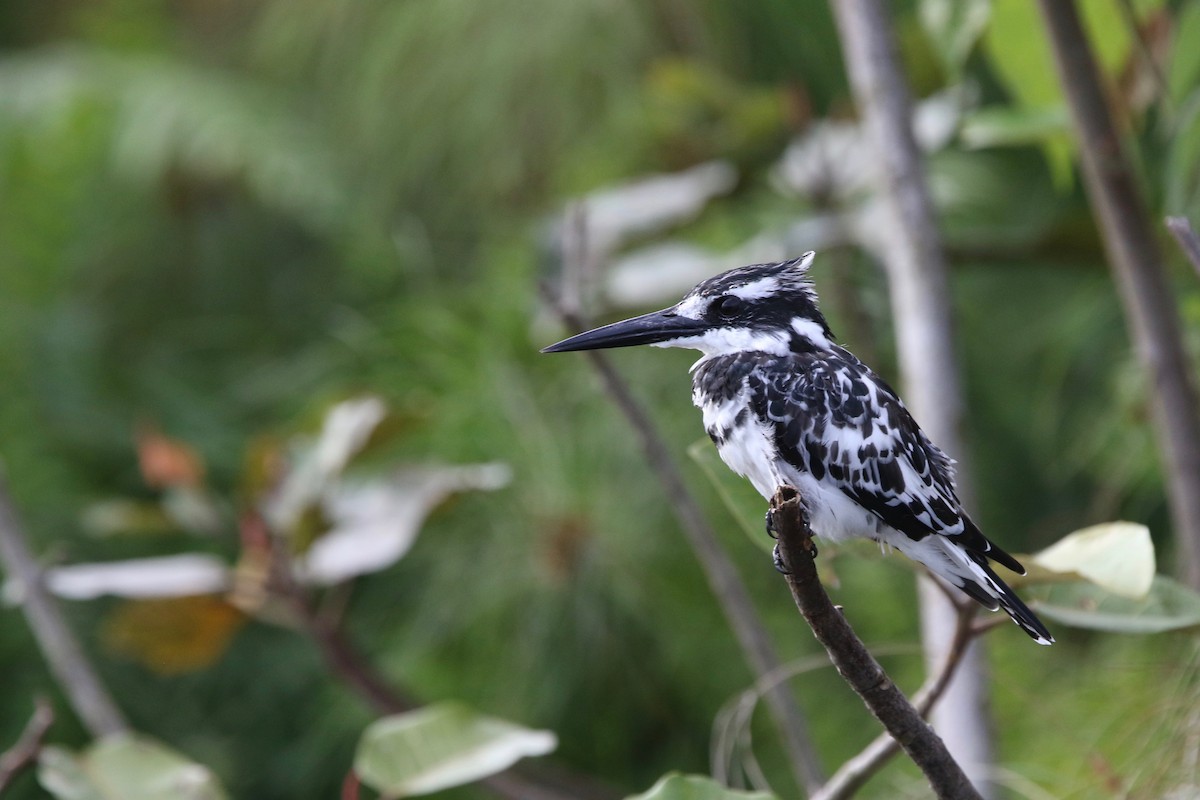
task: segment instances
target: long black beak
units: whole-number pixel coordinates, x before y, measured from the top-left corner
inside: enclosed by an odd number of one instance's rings
[[[699,321],[678,315],[671,309],[665,309],[607,325],[574,336],[542,349],[542,353],[550,353],[623,347],[656,343],[676,338],[700,334],[704,327]]]

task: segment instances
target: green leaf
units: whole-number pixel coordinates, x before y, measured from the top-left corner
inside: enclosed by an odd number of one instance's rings
[[[987,25],[990,14],[991,0],[921,0],[919,8],[920,20],[947,73],[953,80],[959,76],[967,59]]]
[[[1177,18],[1171,52],[1167,78],[1170,96],[1177,103],[1182,104],[1187,96],[1197,84],[1200,74],[1200,47],[1195,46],[1200,39],[1200,3],[1190,3],[1184,7]]]
[[[749,483],[734,473],[721,461],[720,456],[710,439],[704,437],[695,442],[686,449],[689,456],[701,469],[712,484],[718,496],[740,528],[755,545],[769,553],[773,544],[765,534],[764,521],[766,506],[762,499]]]
[[[225,800],[228,796],[210,770],[151,738],[138,735],[121,735],[101,739],[79,754],[54,746],[45,748],[39,757],[38,780],[44,788],[59,800]]]
[[[650,789],[644,793],[626,798],[626,800],[776,800],[773,794],[761,792],[748,792],[729,789],[705,776],[668,773]]]
[[[984,40],[985,50],[994,69],[1019,107],[1031,109],[1062,109],[1064,102],[1043,23],[1036,4],[1027,0],[995,0]],[[1079,6],[1090,44],[1103,71],[1113,77],[1128,58],[1132,40],[1121,16],[1104,3],[1084,3]],[[1048,137],[1040,144],[1056,185],[1061,189],[1070,185],[1074,144],[1066,135]]]
[[[1068,130],[1068,119],[1064,108],[1060,106],[1042,108],[1009,106],[992,106],[970,112],[964,119],[960,134],[963,143],[968,147],[979,148],[1002,146],[1018,146],[1041,143],[1052,137],[1065,135]]]
[[[1133,599],[1143,598],[1150,591],[1155,575],[1155,554],[1148,527],[1140,524],[1128,522],[1110,522],[1083,529],[1070,534],[1033,557],[1033,562],[1039,566],[1057,573],[1075,575],[1116,595]]]
[[[1162,575],[1155,577],[1150,591],[1143,599],[1135,600],[1116,595],[1095,584],[1079,582],[1050,586],[1037,591],[1037,614],[1055,621],[1078,628],[1124,633],[1149,634],[1200,626],[1200,594]]]
[[[504,770],[523,757],[544,755],[556,749],[557,741],[553,732],[528,729],[507,721],[481,715],[461,704],[444,703],[380,719],[368,726],[360,740],[354,764],[355,771],[364,784],[389,797],[403,797],[426,794],[469,783]]]

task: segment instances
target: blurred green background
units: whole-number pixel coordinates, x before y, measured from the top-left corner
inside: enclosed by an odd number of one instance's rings
[[[512,484],[441,506],[406,559],[341,591],[347,633],[383,672],[423,700],[462,699],[487,712],[558,733],[560,763],[626,791],[643,790],[667,769],[706,772],[713,716],[752,679],[633,437],[582,359],[537,354],[563,333],[537,299],[536,284],[557,274],[546,227],[575,198],[602,187],[723,158],[737,169],[736,186],[671,235],[718,253],[827,208],[830,199],[780,191],[777,166],[790,140],[854,116],[828,5],[810,0],[562,0],[400,2],[396,0],[44,0],[0,5],[0,450],[35,549],[51,562],[83,562],[201,550],[237,560],[241,545],[234,525],[200,538],[170,525],[97,536],[82,521],[98,501],[158,498],[139,470],[136,430],[150,426],[194,449],[213,493],[234,509],[253,501],[255,449],[314,428],[331,403],[362,391],[382,396],[394,412],[381,462],[507,462]],[[939,3],[899,3],[893,17],[916,95],[970,86],[951,131],[929,159],[950,258],[980,525],[1009,551],[1030,552],[1090,523],[1123,517],[1151,526],[1164,572],[1172,572],[1170,528],[1143,386],[1079,178],[1032,2],[997,0],[946,37],[930,32]],[[208,622],[107,598],[64,606],[130,722],[216,770],[236,798],[334,798],[371,711],[327,672],[310,641],[262,620]],[[1001,762],[1015,797],[1158,797],[1183,780],[1197,691],[1193,636],[1128,637],[1060,630],[1057,648],[1035,648],[1007,625],[989,648]],[[1108,0],[1083,2],[1153,211],[1200,217],[1200,2],[1136,2],[1136,32]],[[688,394],[689,353],[624,351],[614,356],[702,495],[787,660],[817,652],[763,551],[749,543],[685,450],[702,432]],[[905,688],[921,680],[911,571],[896,558],[835,558],[841,602]],[[814,275],[835,332],[890,380],[895,378],[884,273],[859,247],[843,246],[818,260]],[[7,608],[0,626],[0,743],[15,740],[40,690],[63,710],[50,739],[79,747],[87,737],[66,711],[19,613]],[[828,667],[796,679],[797,693],[830,769],[871,739],[875,725]],[[1197,278],[1168,246],[1190,343],[1200,338]],[[864,797],[922,796],[912,770],[899,764],[870,784]],[[784,775],[768,723],[761,724],[759,753],[771,775]],[[195,647],[182,664],[155,655],[165,647]],[[11,796],[44,796],[28,774]],[[602,319],[633,311],[595,304]]]

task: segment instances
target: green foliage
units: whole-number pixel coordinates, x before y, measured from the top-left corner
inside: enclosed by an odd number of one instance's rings
[[[828,2],[390,2],[386,0],[287,0],[163,7],[140,0],[0,10],[0,242],[0,435],[7,474],[40,550],[54,566],[201,552],[250,574],[237,517],[272,485],[281,444],[349,395],[378,394],[395,412],[363,453],[363,472],[398,463],[508,462],[514,475],[507,489],[442,505],[402,560],[315,598],[383,674],[428,701],[454,700],[558,734],[557,760],[632,792],[671,769],[706,770],[712,718],[751,681],[733,639],[626,427],[579,361],[544,359],[535,350],[561,333],[538,310],[532,284],[548,275],[532,244],[544,213],[580,193],[636,175],[723,157],[740,168],[739,187],[677,235],[722,250],[809,216],[818,203],[777,193],[773,168],[787,138],[819,120],[852,116]],[[962,79],[962,124],[929,164],[950,251],[980,525],[1007,549],[1034,551],[1097,519],[1145,521],[1160,553],[1169,553],[1169,527],[1140,378],[1072,164],[1074,155],[1032,2],[912,3],[895,11],[907,58],[927,91]],[[182,607],[141,608],[110,599],[68,603],[70,618],[135,727],[173,743],[219,775],[233,797],[335,797],[370,715],[295,631],[234,615],[223,597]],[[1091,763],[1108,762],[1135,795],[1166,796],[1187,727],[1170,714],[1195,705],[1192,597],[1160,577],[1143,600],[1121,600],[1078,581],[1039,588],[1047,613],[1070,625],[1186,631],[1133,642],[1076,629],[1047,652],[1032,652],[1017,630],[999,630],[990,649],[1004,765],[1058,796],[1097,794]],[[766,557],[761,500],[697,444],[697,417],[687,398],[688,354],[624,352],[614,357],[658,422],[737,562],[787,661],[815,653]],[[1200,2],[1136,4],[1167,74],[1169,103],[1134,104],[1122,90],[1111,94],[1141,155],[1155,212],[1200,209],[1200,92],[1193,46]],[[886,667],[905,688],[921,682],[910,572],[867,546],[823,557],[823,574],[867,641],[884,647]],[[886,280],[866,257],[831,253],[818,262],[817,282],[836,331],[891,379]],[[148,486],[138,471],[135,432],[146,421],[196,448],[219,524],[194,524],[176,491]],[[792,682],[830,766],[854,753],[871,734],[833,670],[815,670]],[[0,663],[10,682],[0,702],[0,740],[15,740],[32,691],[53,688],[26,630],[13,623],[0,629]],[[1115,88],[1131,73],[1131,37],[1107,3],[1083,4]],[[80,779],[92,751],[70,720],[53,729],[64,776]],[[771,778],[787,771],[761,711],[750,724],[761,768]],[[901,769],[883,774],[862,795],[895,798],[910,778]],[[1194,285],[1180,283],[1190,334],[1200,329]],[[1057,737],[1044,718],[1063,719],[1087,741]],[[211,646],[215,618],[237,634],[215,651]],[[1154,728],[1134,746],[1120,732]],[[329,521],[308,515],[317,542]],[[41,796],[31,782],[13,797]]]

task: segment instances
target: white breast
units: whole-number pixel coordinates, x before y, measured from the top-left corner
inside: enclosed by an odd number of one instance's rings
[[[779,486],[786,484],[797,489],[804,498],[809,510],[812,529],[816,535],[832,540],[844,540],[850,538],[892,538],[886,535],[890,531],[875,516],[827,482],[817,480],[780,459],[772,441],[754,415],[744,414],[741,424],[734,424],[740,411],[746,407],[746,400],[741,396],[723,402],[706,402],[696,397],[697,405],[701,408],[705,429],[727,432],[718,448],[721,458],[735,473],[748,479],[765,500],[772,498]]]
[[[743,414],[739,425],[737,421],[740,412],[747,408],[748,402],[744,389],[737,397],[721,402],[701,399],[698,395],[694,395],[694,400],[701,411],[706,430],[722,432],[724,440],[718,446],[718,451],[722,459],[735,473],[748,479],[765,499],[773,496],[778,483],[773,467],[777,455],[774,446],[752,414]]]

